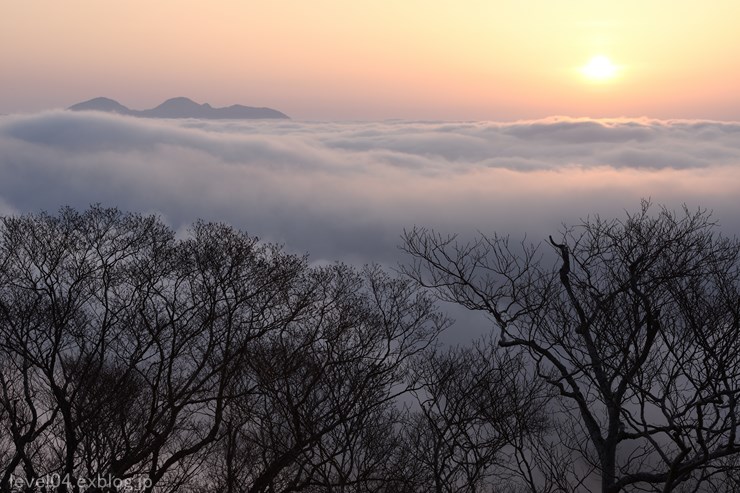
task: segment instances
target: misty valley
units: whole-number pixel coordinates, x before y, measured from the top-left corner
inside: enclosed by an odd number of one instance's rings
[[[399,240],[402,259],[397,268],[315,261],[220,222],[197,221],[181,232],[154,216],[101,206],[5,216],[0,219],[0,418],[3,491],[211,491],[215,492],[338,491],[439,492],[454,491],[736,491],[740,445],[736,437],[740,399],[740,242],[721,234],[709,210],[671,209],[646,202],[617,218],[592,216],[536,243],[483,233],[469,240],[422,227],[407,228]],[[475,339],[446,343],[442,336],[457,329],[444,307],[451,304],[487,314],[487,332]]]

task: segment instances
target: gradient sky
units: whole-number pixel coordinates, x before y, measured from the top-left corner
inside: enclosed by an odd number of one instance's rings
[[[264,1],[218,0],[94,0],[29,0],[3,2],[0,18],[0,113],[27,112],[68,105],[97,96],[109,96],[134,109],[150,107],[171,96],[186,96],[216,105],[241,104],[274,107],[298,119],[458,119],[507,120],[558,115],[601,117],[631,116],[740,120],[740,3],[736,0],[607,1],[589,0],[548,1],[436,0],[371,1],[359,0],[284,0]],[[587,81],[579,69],[595,55],[608,56],[619,70],[611,82]]]

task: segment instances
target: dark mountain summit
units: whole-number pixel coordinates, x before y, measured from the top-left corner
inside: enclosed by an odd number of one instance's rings
[[[208,113],[212,109],[210,105],[206,104],[201,105],[185,97],[175,97],[167,100],[155,108],[149,110],[145,110],[141,113],[146,113],[150,116],[165,118],[187,118],[191,117],[200,118],[204,118],[204,113]]]
[[[69,110],[78,111],[98,111],[111,112],[123,114],[132,114],[133,112],[129,109],[116,101],[105,97],[99,97],[87,101],[76,104],[68,108]]]
[[[109,98],[99,97],[69,107],[68,109],[74,111],[96,111],[109,112],[133,116],[155,118],[187,118],[210,119],[285,119],[289,117],[283,113],[270,108],[258,107],[251,107],[240,105],[234,105],[227,107],[215,108],[207,103],[199,104],[185,97],[178,97],[167,100],[155,108],[144,110],[132,110]]]

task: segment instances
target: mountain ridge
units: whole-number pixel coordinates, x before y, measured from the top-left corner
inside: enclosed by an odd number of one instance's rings
[[[226,107],[213,107],[207,103],[200,104],[186,97],[180,97],[170,98],[154,108],[142,110],[133,110],[110,98],[104,97],[98,97],[69,106],[66,110],[75,111],[96,111],[121,114],[131,116],[150,118],[181,118],[218,119],[289,119],[290,117],[279,111],[264,107],[253,107],[236,104]]]

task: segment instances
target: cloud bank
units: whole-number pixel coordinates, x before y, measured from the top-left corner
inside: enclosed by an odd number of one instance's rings
[[[378,261],[393,265],[399,257],[397,247],[402,228],[421,225],[464,234],[495,231],[524,234],[535,242],[558,230],[562,222],[572,222],[591,213],[612,215],[636,209],[642,196],[673,206],[683,204],[712,208],[727,231],[740,232],[740,214],[735,196],[740,188],[740,123],[638,119],[595,120],[558,118],[510,123],[388,122],[364,123],[326,123],[245,121],[149,120],[98,113],[57,112],[0,117],[0,213],[55,210],[64,204],[82,208],[94,203],[159,214],[176,228],[184,228],[195,219],[222,220],[298,252],[309,252],[313,260]]]

